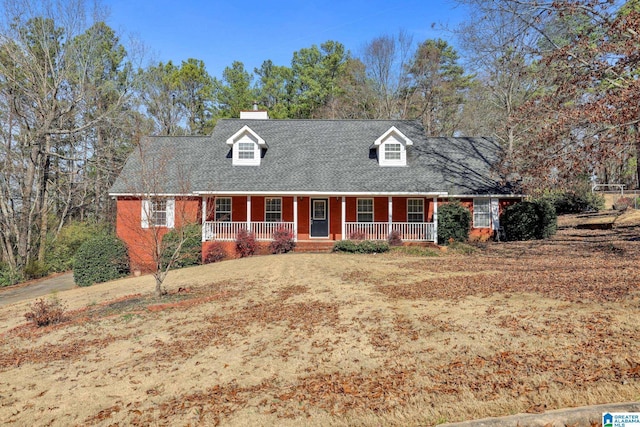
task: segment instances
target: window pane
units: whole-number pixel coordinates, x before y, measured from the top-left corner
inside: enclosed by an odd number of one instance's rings
[[[254,159],[255,144],[253,143],[241,142],[239,143],[238,144],[238,158],[241,159]]]
[[[385,147],[385,159],[388,160],[400,160],[401,158],[401,145],[399,144],[386,144]]]
[[[357,204],[357,222],[373,222],[373,199],[358,199]]]
[[[487,228],[491,226],[490,200],[486,199],[474,199],[473,208],[473,220],[475,228]]]
[[[152,226],[166,226],[167,222],[166,201],[165,199],[154,199],[151,203],[151,208],[150,217],[153,222]]]
[[[265,198],[265,221],[270,222],[281,222],[281,198]]]
[[[216,198],[215,203],[215,221],[231,221],[231,198]]]
[[[407,222],[424,222],[424,199],[408,199],[407,218]]]

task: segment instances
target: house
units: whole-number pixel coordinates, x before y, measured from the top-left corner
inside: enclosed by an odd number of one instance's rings
[[[521,199],[521,195],[510,193],[492,168],[499,159],[500,149],[492,140],[485,138],[429,138],[419,122],[399,120],[269,120],[266,112],[253,111],[242,114],[240,119],[225,119],[218,122],[211,136],[147,137],[131,155],[110,192],[117,200],[117,234],[128,244],[133,265],[142,268],[149,263],[150,228],[159,227],[165,231],[186,220],[202,224],[203,254],[214,240],[233,243],[239,230],[244,228],[254,232],[258,241],[271,241],[274,230],[282,226],[290,229],[301,247],[312,242],[329,244],[356,234],[368,239],[386,239],[392,230],[397,230],[405,242],[437,242],[437,206],[452,199],[460,199],[473,213],[472,237],[489,238],[498,227],[499,212],[505,205]]]

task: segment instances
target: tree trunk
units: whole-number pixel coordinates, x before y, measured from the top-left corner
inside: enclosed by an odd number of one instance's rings
[[[42,176],[40,186],[40,230],[39,237],[38,260],[40,263],[44,263],[46,250],[46,241],[48,230],[48,205],[49,201],[48,192],[48,187],[50,164],[50,156],[51,136],[46,134],[45,139],[45,144],[42,156],[43,163],[42,170]]]

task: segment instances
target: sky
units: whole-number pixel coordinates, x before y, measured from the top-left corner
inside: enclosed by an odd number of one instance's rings
[[[178,64],[189,58],[202,59],[210,76],[221,78],[223,70],[235,61],[243,62],[246,70],[251,72],[269,58],[277,65],[290,66],[293,52],[332,40],[342,43],[354,56],[358,56],[364,44],[381,35],[394,35],[403,30],[412,35],[416,43],[431,38],[442,38],[455,46],[454,36],[445,28],[453,28],[465,18],[464,10],[452,0],[326,0],[322,2],[301,0],[236,0],[232,1],[204,0],[104,0],[108,15],[107,23],[119,33],[124,43],[132,35],[143,43],[147,51],[147,59]]]

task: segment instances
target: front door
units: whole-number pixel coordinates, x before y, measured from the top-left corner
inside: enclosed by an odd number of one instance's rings
[[[328,211],[327,213],[328,199],[311,199],[311,222],[310,237],[328,237]]]

